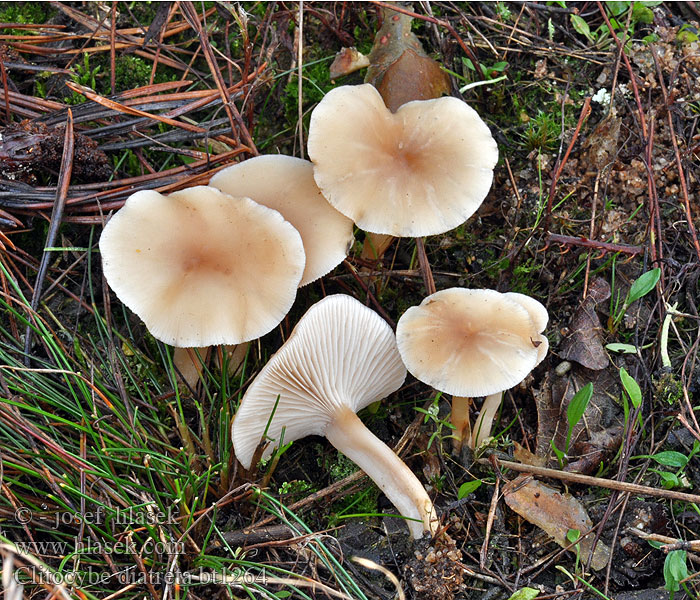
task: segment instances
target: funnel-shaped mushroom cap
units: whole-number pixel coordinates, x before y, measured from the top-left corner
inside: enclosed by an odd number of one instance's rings
[[[198,186],[165,196],[155,191],[141,191],[134,193],[105,226],[99,243],[106,280],[121,301],[137,314],[156,338],[174,346],[199,347],[223,343],[236,344],[260,337],[275,327],[291,308],[304,267],[304,251],[299,233],[276,211],[258,204],[247,198],[234,198],[213,188]]]
[[[366,231],[397,236],[414,237],[443,233],[463,223],[477,210],[489,191],[498,155],[497,146],[487,126],[473,109],[461,100],[451,97],[409,102],[401,106],[396,113],[391,113],[374,87],[365,83],[358,86],[341,86],[329,92],[312,112],[308,142],[308,153],[313,163],[316,181],[330,203]]]
[[[285,443],[313,434],[322,436],[330,422],[347,407],[356,412],[400,388],[407,374],[397,349],[395,337],[391,329],[379,315],[356,300],[347,295],[331,295],[311,307],[298,323],[287,341],[265,366],[247,390],[233,423],[233,441],[237,458],[245,468],[250,468],[253,455],[267,427],[267,436],[271,441],[264,455],[269,455],[281,440]]]
[[[491,290],[452,288],[429,295],[419,306],[409,308],[400,319],[397,328],[397,340],[402,357],[409,371],[418,379],[441,391],[459,396],[485,396],[505,390],[518,384],[545,356],[548,346],[548,340],[541,334],[547,322],[546,310],[535,300],[520,294],[504,294]]]
[[[327,274],[345,258],[353,242],[353,222],[334,209],[322,195],[313,177],[313,166],[309,161],[284,155],[266,155],[252,158],[224,169],[213,176],[209,185],[231,195],[250,197],[256,202],[278,211],[300,232],[306,256],[306,265],[300,284],[305,285]]]

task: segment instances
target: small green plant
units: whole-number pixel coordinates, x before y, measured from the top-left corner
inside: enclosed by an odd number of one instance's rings
[[[461,485],[458,491],[458,499],[464,498],[475,491],[480,487],[483,482],[481,479],[478,479],[466,482]]]
[[[648,471],[658,474],[661,479],[662,487],[669,489],[676,487],[690,487],[690,485],[684,471],[689,461],[700,452],[700,442],[695,440],[691,451],[688,455],[675,451],[664,451],[656,453],[652,455],[640,455],[632,458],[648,458],[660,465],[676,471],[670,471],[654,469]]]
[[[651,24],[654,18],[652,8],[662,3],[657,0],[642,0],[636,2],[624,1],[609,1],[605,3],[606,12],[613,30],[622,43],[626,46],[628,41],[632,39],[638,25]],[[583,36],[591,43],[600,48],[604,48],[610,45],[612,41],[609,28],[605,22],[594,30],[591,29],[587,21],[577,14],[570,14],[571,23],[577,33]],[[646,44],[655,41],[654,33],[641,38]]]
[[[635,410],[638,409],[642,401],[642,395],[640,387],[634,378],[622,367],[620,370],[620,377],[625,393],[622,397],[623,401],[624,418],[624,422],[627,427],[629,420],[630,406],[629,408],[628,398]],[[638,413],[637,420],[639,426],[641,429],[643,424],[642,420],[641,413]]]
[[[83,63],[76,63],[73,69],[71,76],[72,81],[82,86],[88,87],[93,90],[97,90],[97,77],[101,70],[101,65],[90,68],[90,57],[89,53],[85,53],[83,57]],[[63,99],[68,104],[73,105],[80,104],[86,101],[85,96],[76,92],[72,92],[71,96]]]
[[[550,440],[550,445],[557,458],[559,465],[563,467],[569,451],[572,433],[574,428],[581,419],[592,397],[593,391],[593,384],[589,382],[574,395],[567,408],[567,415],[568,429],[565,444],[565,448],[562,450],[555,445],[554,440]]]
[[[661,271],[658,267],[646,272],[633,282],[623,302],[620,303],[619,292],[615,300],[611,297],[611,314],[609,322],[609,328],[611,332],[616,330],[630,306],[635,302],[649,293],[654,289],[660,278]]]
[[[665,560],[663,574],[664,572],[665,589],[670,592],[669,600],[673,600],[676,591],[679,591],[682,584],[689,597],[694,597],[688,590],[684,581],[689,575],[687,567],[687,552],[684,550],[675,550],[668,553]]]
[[[559,130],[560,126],[556,121],[554,116],[550,113],[539,110],[535,117],[529,120],[525,132],[520,135],[521,139],[521,143],[525,150],[530,151],[536,150],[543,153],[551,151],[555,149],[559,140]]]
[[[575,563],[574,571],[579,573],[580,563],[580,545],[579,541],[581,534],[580,530],[576,529],[568,529],[566,536],[567,541],[575,545],[574,546],[576,556]]]
[[[427,410],[420,407],[415,408],[416,411],[424,414],[424,418],[423,423],[426,424],[431,420],[435,425],[435,430],[430,436],[427,447],[429,449],[436,438],[441,438],[444,436],[443,431],[444,427],[450,430],[456,428],[447,420],[439,418],[439,402],[442,392],[438,392]]]

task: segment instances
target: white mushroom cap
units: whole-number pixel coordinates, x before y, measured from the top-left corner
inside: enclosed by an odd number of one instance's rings
[[[313,163],[316,182],[330,203],[366,231],[405,237],[415,237],[443,233],[463,223],[477,210],[490,189],[498,154],[497,146],[487,126],[469,105],[454,97],[408,102],[393,113],[386,107],[380,95],[371,84],[355,86],[341,86],[329,92],[312,112],[308,142],[308,153]]]
[[[208,184],[230,195],[249,197],[260,204],[276,210],[300,232],[306,256],[306,265],[300,284],[305,285],[328,273],[346,257],[353,242],[353,222],[333,208],[323,196],[313,177],[313,166],[309,161],[284,155],[265,155],[252,158],[226,168],[214,175]]]
[[[326,429],[338,412],[347,407],[356,412],[374,402],[387,396],[400,387],[406,376],[406,370],[397,349],[395,336],[386,322],[376,313],[351,297],[339,294],[328,296],[311,307],[298,323],[287,341],[269,361],[249,387],[235,416],[232,433],[237,458],[245,468],[250,468],[253,456],[267,426],[267,436],[271,441],[263,455],[268,457],[283,437],[285,443],[311,435],[324,435]],[[267,425],[274,408],[274,415]]]
[[[198,186],[165,196],[151,190],[135,192],[105,226],[99,243],[105,278],[120,300],[138,315],[157,339],[174,346],[199,347],[217,344],[236,344],[260,337],[275,327],[284,317],[293,303],[304,266],[304,251],[299,233],[275,210],[259,205],[248,198],[235,198],[209,187]]]
[[[481,290],[452,288],[437,292],[425,298],[419,306],[409,308],[400,319],[397,326],[397,341],[401,355],[409,371],[418,379],[441,391],[459,396],[485,396],[506,390],[518,384],[545,356],[549,343],[542,334],[547,322],[546,310],[535,300],[520,294],[502,294],[493,290]]]

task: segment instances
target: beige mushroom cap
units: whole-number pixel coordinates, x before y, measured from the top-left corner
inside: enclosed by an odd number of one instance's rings
[[[443,233],[463,223],[477,210],[490,189],[498,154],[497,146],[487,126],[469,105],[454,97],[408,102],[393,113],[386,107],[380,95],[371,84],[355,86],[341,86],[329,92],[312,112],[308,142],[308,153],[313,163],[316,182],[330,203],[366,231],[404,237],[415,237]]]
[[[441,391],[459,396],[485,396],[505,390],[518,384],[545,356],[548,346],[547,338],[541,335],[547,321],[546,310],[535,300],[520,294],[504,294],[491,290],[453,288],[437,292],[425,298],[419,306],[408,308],[397,324],[397,341],[401,355],[409,371],[418,379]]]
[[[390,327],[379,315],[350,296],[340,294],[328,296],[311,307],[298,323],[289,339],[269,361],[249,387],[236,414],[232,430],[233,442],[237,458],[245,468],[250,468],[254,453],[267,427],[267,436],[271,441],[263,456],[268,456],[277,445],[312,435],[324,435],[327,427],[346,407],[356,412],[372,403],[389,395],[400,387],[406,376],[406,370],[397,349],[395,337]]]
[[[199,347],[217,344],[236,344],[260,337],[275,327],[284,317],[293,303],[304,266],[304,251],[299,233],[276,211],[258,204],[247,198],[235,198],[209,187],[199,186],[165,195],[150,190],[135,192],[105,226],[99,243],[105,278],[120,300],[140,317],[154,337],[168,344],[183,347]]]
[[[300,284],[305,285],[327,274],[346,257],[353,242],[353,222],[333,208],[323,196],[313,178],[313,166],[309,161],[284,155],[265,155],[252,158],[226,168],[214,175],[208,184],[230,195],[249,197],[260,204],[276,210],[300,232],[306,256],[306,265]]]

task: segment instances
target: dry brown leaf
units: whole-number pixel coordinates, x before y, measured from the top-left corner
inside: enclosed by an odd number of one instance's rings
[[[593,281],[589,289],[589,293],[578,308],[572,320],[570,327],[571,332],[568,337],[563,340],[559,353],[563,359],[574,361],[592,370],[601,370],[608,366],[609,358],[603,344],[602,327],[600,320],[596,312],[596,305],[610,297],[610,287],[606,280],[600,278]]]
[[[505,486],[503,494],[506,504],[515,512],[529,522],[540,528],[553,538],[560,547],[567,547],[572,544],[566,539],[568,531],[574,529],[584,535],[592,529],[593,525],[582,504],[569,494],[562,493],[536,480],[531,475],[520,475]],[[606,567],[610,554],[610,549],[600,540],[592,552],[591,567],[595,570],[601,570]],[[590,534],[580,540],[580,550],[581,562],[585,565],[590,558],[595,534]]]
[[[368,57],[361,53],[355,47],[344,47],[339,51],[330,67],[330,78],[334,79],[343,75],[347,75],[365,67],[369,66],[370,62]]]
[[[450,91],[450,81],[448,75],[441,69],[439,64],[425,53],[419,40],[411,30],[412,17],[392,10],[383,6],[382,11],[384,19],[382,26],[376,35],[373,47],[369,56],[370,64],[365,80],[377,88],[389,109],[394,112],[403,104],[409,101],[437,98]]]
[[[522,446],[518,442],[514,442],[514,449],[513,456],[516,461],[526,465],[545,467],[547,463],[547,458],[542,456],[537,456]]]

